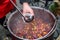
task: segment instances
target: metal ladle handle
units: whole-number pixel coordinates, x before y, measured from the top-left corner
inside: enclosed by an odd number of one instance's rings
[[[12,0],[9,1],[17,8],[17,9],[23,17],[24,17],[21,11]]]

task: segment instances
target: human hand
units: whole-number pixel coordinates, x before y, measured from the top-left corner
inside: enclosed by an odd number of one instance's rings
[[[31,15],[34,15],[33,9],[31,8],[27,2],[23,3],[23,14],[27,13],[31,13]]]

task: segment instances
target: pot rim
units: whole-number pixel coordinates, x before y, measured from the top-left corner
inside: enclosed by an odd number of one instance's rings
[[[47,35],[44,36],[33,40],[39,40],[39,39],[43,39],[48,37],[48,35],[52,34],[57,29],[53,30],[55,28],[56,25],[56,22],[57,20],[56,20],[56,17],[53,15],[53,13],[48,10],[44,8],[41,8],[41,7],[31,6],[31,8],[40,9],[49,12],[49,14],[51,14],[55,21],[54,25],[53,25],[53,28],[52,28],[49,33],[47,33]],[[24,38],[19,37],[12,32],[9,27],[9,22],[11,18],[17,12],[17,10],[11,14],[10,17],[8,18],[8,21],[7,21],[7,27],[10,32],[14,36],[20,39],[22,39],[25,40]],[[27,38],[26,40],[28,40]],[[52,31],[53,31],[53,32]],[[51,32],[52,32],[52,33]]]

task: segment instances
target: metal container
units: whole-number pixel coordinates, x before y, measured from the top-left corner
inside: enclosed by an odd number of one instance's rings
[[[38,18],[39,17],[39,19],[42,19],[44,22],[50,22],[50,23],[53,23],[51,25],[52,28],[50,29],[50,31],[45,35],[39,38],[37,38],[33,40],[40,40],[40,39],[43,39],[48,37],[51,36],[54,32],[56,30],[56,22],[57,22],[56,17],[53,15],[53,13],[50,12],[50,11],[43,8],[40,8],[40,7],[34,7],[33,5],[31,8],[34,10],[35,18]],[[17,28],[21,28],[21,27],[24,27],[27,23],[23,20],[22,16],[19,14],[19,11],[16,11],[11,14],[10,17],[8,18],[8,21],[7,21],[7,26],[9,30],[11,32],[11,34],[20,39],[23,39],[23,40],[29,40],[29,39],[26,39],[21,37],[19,37],[19,35],[15,34],[16,32],[18,32],[18,29]],[[22,24],[23,26],[21,26]],[[22,31],[21,29],[20,31]],[[36,21],[39,22],[39,21]],[[16,28],[14,29],[14,28]],[[17,29],[15,30],[15,29]],[[30,25],[30,24],[29,24]],[[16,30],[17,30],[17,31]],[[23,33],[23,32],[22,33]]]

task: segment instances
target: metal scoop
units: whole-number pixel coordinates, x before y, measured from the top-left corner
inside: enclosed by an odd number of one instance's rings
[[[13,5],[15,6],[22,16],[26,22],[31,22],[33,20],[34,16],[33,16],[29,13],[25,13],[25,15],[23,15],[21,11],[15,4],[12,0],[10,0]]]
[[[24,13],[24,18],[25,22],[30,22],[34,19],[34,15],[33,17],[30,13],[26,13],[25,15]]]

